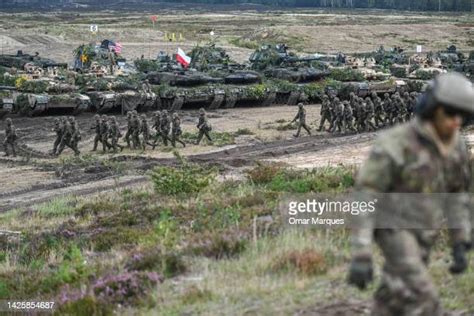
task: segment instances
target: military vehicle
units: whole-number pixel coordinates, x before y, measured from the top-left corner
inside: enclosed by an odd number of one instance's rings
[[[15,111],[25,115],[32,116],[47,113],[57,113],[77,115],[89,109],[90,103],[90,99],[85,95],[79,93],[77,87],[60,82],[44,79],[20,80],[15,92],[13,93],[15,101]]]
[[[26,64],[31,64],[38,67],[43,68],[55,67],[62,68],[67,68],[67,63],[59,63],[53,60],[46,58],[40,57],[38,52],[34,55],[26,54],[20,50],[14,55],[0,55],[0,66],[8,68],[12,68],[14,67],[18,69],[24,69]]]
[[[13,111],[13,99],[12,92],[14,89],[14,87],[2,86],[0,86],[0,119],[2,118]]]
[[[83,44],[77,47],[74,51],[74,64],[73,68],[77,71],[83,71],[87,70],[96,65],[108,67],[116,65],[120,63],[125,63],[126,59],[121,56],[116,50],[115,46],[117,44],[109,40],[103,40],[100,45],[96,45],[95,43]]]
[[[275,92],[275,102],[278,104],[296,105],[299,101],[304,101],[304,95],[302,94],[304,89],[303,85],[321,80],[328,76],[330,72],[324,63],[319,63],[319,68],[313,67],[314,63],[318,61],[319,57],[317,56],[298,57],[295,53],[288,52],[288,47],[284,44],[278,44],[276,45],[264,45],[251,54],[249,60],[251,69],[261,72],[268,79],[273,79],[285,81],[291,83],[297,84],[297,86],[292,86],[292,90],[279,88]]]

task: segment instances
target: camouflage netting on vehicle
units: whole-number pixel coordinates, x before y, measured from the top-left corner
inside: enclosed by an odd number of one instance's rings
[[[46,91],[49,93],[55,94],[56,93],[68,93],[77,92],[79,87],[71,85],[67,84],[55,84],[47,87]]]
[[[163,66],[160,62],[153,60],[139,59],[134,61],[134,64],[138,71],[144,73],[145,73],[162,70]]]
[[[330,76],[329,76],[331,79],[344,82],[349,81],[354,81],[359,82],[364,81],[364,75],[359,71],[354,69],[348,68],[340,69],[342,68],[333,68],[335,69],[331,69]]]
[[[24,77],[20,77],[15,81],[15,85],[18,90],[23,92],[36,93],[45,93],[49,85],[47,81],[43,80],[28,80]]]
[[[28,96],[29,95],[21,93],[23,94],[18,95],[16,99],[16,103],[15,105],[17,112],[18,112],[23,115],[25,115],[29,112],[30,108],[29,99],[28,101]]]

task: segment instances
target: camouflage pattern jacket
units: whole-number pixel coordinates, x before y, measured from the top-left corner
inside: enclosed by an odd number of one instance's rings
[[[361,191],[368,192],[391,193],[460,193],[468,191],[471,183],[471,172],[469,162],[469,156],[464,139],[459,134],[447,145],[441,142],[431,124],[416,118],[410,122],[396,127],[383,134],[375,143],[369,157],[360,170],[356,182],[356,188]],[[468,199],[459,201],[441,209],[455,228],[450,230],[451,242],[469,242],[471,228],[469,217],[470,204]],[[375,225],[373,217],[365,217],[359,229],[354,230],[352,242],[355,253],[365,254],[369,253]],[[418,204],[416,208],[407,209],[407,212],[418,212],[417,216],[428,223],[433,217],[434,209]],[[413,232],[418,236],[428,242],[433,241],[432,235],[436,230],[418,230]]]

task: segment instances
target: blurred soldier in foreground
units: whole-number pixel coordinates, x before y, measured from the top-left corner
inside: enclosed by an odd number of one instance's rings
[[[470,113],[474,113],[474,93],[472,85],[465,77],[456,73],[447,73],[439,76],[417,105],[415,119],[408,123],[393,128],[380,137],[360,171],[356,183],[358,189],[365,192],[396,193],[459,193],[467,191],[470,181],[469,158],[465,143],[459,133],[463,118]],[[428,272],[427,267],[430,249],[434,244],[439,232],[439,228],[427,229],[376,229],[371,218],[362,218],[364,228],[355,229],[353,233],[352,246],[352,260],[349,273],[348,282],[364,289],[372,279],[372,254],[371,243],[373,237],[385,256],[385,263],[381,284],[376,293],[372,314],[379,316],[405,315],[436,316],[443,315],[437,292]],[[450,268],[451,273],[457,274],[465,271],[467,267],[466,253],[470,244],[470,224],[468,219],[469,205],[461,203],[455,203],[444,210],[451,224],[450,229],[453,263]],[[409,211],[418,213],[423,221],[428,221],[432,215],[433,209],[421,203]]]
[[[200,115],[198,122],[197,127],[199,130],[198,138],[195,145],[199,145],[204,135],[205,135],[208,140],[212,143],[212,140],[209,134],[209,133],[212,129],[211,125],[208,122],[205,111],[202,107],[199,111]]]
[[[297,133],[293,136],[295,137],[299,137],[301,130],[301,128],[304,128],[309,135],[311,135],[310,129],[306,124],[306,111],[303,106],[303,103],[299,103],[298,106],[298,111],[295,117],[292,121],[291,123],[296,122],[294,121],[298,120],[298,128]]]
[[[5,151],[5,156],[9,156],[8,150],[8,146],[10,146],[12,153],[13,157],[17,156],[16,155],[15,147],[16,145],[15,144],[17,137],[16,131],[11,119],[12,118],[8,118],[6,119],[5,138],[3,142],[3,146]]]

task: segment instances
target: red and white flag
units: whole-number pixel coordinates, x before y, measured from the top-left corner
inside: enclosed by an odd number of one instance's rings
[[[191,57],[187,56],[184,51],[180,48],[178,48],[178,51],[176,56],[177,62],[178,62],[184,66],[185,68],[188,67],[191,62]]]

